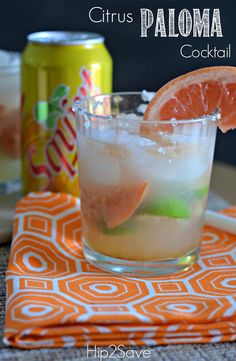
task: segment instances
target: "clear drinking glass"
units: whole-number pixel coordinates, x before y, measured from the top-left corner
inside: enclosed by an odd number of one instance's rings
[[[214,150],[218,113],[197,119],[162,121],[143,121],[143,113],[146,105],[142,98],[142,93],[117,93],[84,98],[74,104],[74,110],[77,116],[77,124],[82,222],[83,226],[83,243],[84,253],[88,261],[102,269],[124,275],[139,277],[171,273],[188,268],[198,259],[202,226],[206,207]]]
[[[20,54],[18,53],[0,50],[0,243],[10,240],[12,229],[15,206],[20,197],[21,192],[20,169]]]

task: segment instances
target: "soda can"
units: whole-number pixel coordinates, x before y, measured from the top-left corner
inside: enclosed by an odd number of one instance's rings
[[[23,53],[21,67],[22,111],[21,148],[23,193],[25,194],[31,191],[46,191],[61,192],[79,196],[78,161],[76,138],[75,118],[72,108],[72,102],[85,96],[112,92],[112,59],[104,44],[104,37],[97,33],[81,32],[43,31],[28,35],[28,44]]]

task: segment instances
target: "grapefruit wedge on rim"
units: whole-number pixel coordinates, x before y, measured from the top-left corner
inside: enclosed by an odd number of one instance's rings
[[[217,66],[199,69],[188,73],[178,77],[165,84],[155,95],[147,107],[144,116],[144,120],[169,120],[173,118],[177,120],[184,120],[196,118],[206,115],[212,114],[218,108],[221,113],[221,118],[219,124],[219,128],[224,132],[236,128],[236,67],[226,66]],[[145,131],[145,127],[142,129]]]
[[[148,182],[144,180],[144,182],[134,185],[120,189],[115,192],[111,195],[105,198],[104,205],[102,210],[102,214],[107,227],[111,229],[120,225],[126,221],[134,214],[136,210],[142,202],[144,198],[148,188]]]

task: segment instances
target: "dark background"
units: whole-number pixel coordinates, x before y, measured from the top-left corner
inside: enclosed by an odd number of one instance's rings
[[[84,30],[102,33],[106,38],[106,44],[113,58],[114,64],[114,91],[129,90],[156,90],[172,78],[197,68],[216,65],[236,65],[236,0],[164,0],[160,1],[156,0],[107,0],[103,1],[97,0],[22,0],[14,1],[0,0],[0,48],[12,50],[22,51],[26,44],[26,35],[31,32],[43,30]],[[148,38],[140,38],[140,8],[150,8],[155,15],[157,8],[175,8],[177,12],[185,7],[191,11],[192,8],[220,8],[223,33],[223,38],[195,38],[191,37],[167,38],[154,37],[154,26],[150,29]],[[196,58],[186,59],[182,58],[179,52],[180,46],[187,43],[193,44],[193,48],[202,49],[208,43],[219,48],[225,48],[231,42],[232,54],[230,59],[208,59]],[[223,135],[219,130],[218,134],[215,159],[236,165],[236,131],[231,131]],[[112,12],[128,13],[132,12],[134,20],[132,23],[94,23],[89,20],[88,13],[93,6],[99,6]]]

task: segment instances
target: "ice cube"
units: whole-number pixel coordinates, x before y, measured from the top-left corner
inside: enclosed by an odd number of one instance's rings
[[[105,185],[114,186],[119,184],[120,180],[120,173],[119,158],[112,157],[109,153],[104,152],[104,149],[107,145],[87,139],[81,135],[78,142],[79,148],[79,153],[80,175],[81,181],[87,182],[88,181],[100,185]]]
[[[91,128],[90,131],[90,137],[93,139],[103,143],[108,143],[112,144],[116,143],[117,139],[117,135],[116,134],[115,129],[105,129],[103,130],[95,128]]]
[[[129,142],[129,132],[125,130],[114,129],[105,129],[103,130],[94,128],[89,130],[89,131],[86,135],[87,137],[104,144],[121,144],[119,145],[125,144]]]
[[[20,62],[20,57],[19,53],[9,51],[1,50],[0,51],[0,68],[3,67],[18,66]]]
[[[140,104],[137,108],[137,112],[143,114],[144,114],[145,111],[147,107],[147,104]]]
[[[141,96],[142,100],[146,102],[150,102],[154,96],[155,94],[155,92],[149,92],[145,90],[143,90]]]
[[[9,65],[9,53],[3,50],[0,50],[0,65],[1,67]]]
[[[126,146],[129,151],[130,155],[127,161],[129,169],[130,169],[138,175],[146,179],[151,183],[155,182],[168,180],[179,181],[191,180],[201,176],[208,169],[209,165],[204,155],[205,151],[195,144],[187,144],[164,147],[156,142],[150,141],[152,140],[136,135],[132,135],[130,141]]]
[[[101,185],[115,186],[119,184],[120,178],[120,170],[118,162],[114,162],[114,159],[111,157],[99,154],[90,157],[90,163],[88,171],[89,176],[97,183]]]

